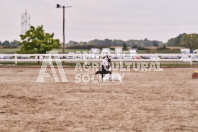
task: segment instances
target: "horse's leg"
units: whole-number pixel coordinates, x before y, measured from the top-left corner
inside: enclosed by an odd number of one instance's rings
[[[98,71],[94,74],[101,74],[101,71]]]
[[[109,81],[111,79],[112,71],[109,71],[110,76]]]
[[[100,70],[95,73],[95,78],[97,74],[102,74],[102,72]],[[101,78],[98,78],[98,82],[100,79]]]
[[[106,71],[104,66],[102,64],[102,69],[101,73],[102,77],[102,81],[103,81],[104,75]]]
[[[111,71],[107,71],[107,74],[110,74],[109,80],[110,82],[112,72]]]

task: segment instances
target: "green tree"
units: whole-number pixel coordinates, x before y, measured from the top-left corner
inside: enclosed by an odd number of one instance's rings
[[[9,43],[12,45],[18,46],[18,42],[19,43],[17,40],[13,40],[13,41]]]
[[[167,43],[165,44],[168,46],[172,46],[177,47],[182,46],[180,44],[182,37],[186,34],[180,34],[180,35],[174,38],[169,39]]]
[[[197,34],[186,34],[182,37],[181,41],[181,45],[188,48],[192,50],[198,48],[198,39]]]
[[[127,47],[125,42],[123,45],[123,50],[127,50]]]
[[[131,47],[137,49],[139,47],[135,45]]]
[[[113,41],[109,39],[105,39],[104,42],[106,47],[111,47],[113,45]]]
[[[1,44],[4,46],[9,46],[10,44],[10,42],[6,40],[7,41],[5,41]]]
[[[148,41],[146,37],[144,40],[144,46],[147,47],[148,47]]]
[[[153,45],[154,47],[158,47],[158,42],[157,41],[153,41]]]
[[[60,43],[59,39],[54,39],[54,33],[50,34],[51,33],[45,33],[43,29],[43,26],[39,26],[35,28],[34,26],[31,26],[29,30],[23,35],[20,35],[22,41],[18,43],[22,45],[21,49],[17,52],[20,53],[28,54],[35,53],[40,53],[38,54],[46,53],[46,51],[50,51],[54,48],[59,48],[60,44]]]

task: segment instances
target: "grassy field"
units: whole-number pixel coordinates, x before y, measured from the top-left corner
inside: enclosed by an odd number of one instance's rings
[[[81,52],[86,51],[87,52],[91,50],[85,49],[65,49],[65,53],[72,52],[77,52],[75,51]],[[63,53],[63,49],[54,49],[51,51],[58,51],[58,53]]]
[[[17,50],[19,50],[19,48],[7,48],[9,49],[5,48],[1,48],[0,50],[0,54],[5,54],[3,53],[9,54],[16,53]]]
[[[149,50],[138,50],[138,53],[141,53],[139,54],[144,53],[180,53],[180,50],[171,50],[165,49],[167,50],[160,50],[153,49]]]
[[[151,49],[149,50],[138,50],[138,53],[141,53],[139,54],[144,53],[180,53],[180,50],[179,49],[175,49],[169,50],[170,49],[162,50]],[[15,53],[20,49],[18,48],[9,48],[7,49],[3,48],[1,49],[0,50],[0,54],[11,54]],[[65,49],[65,53],[72,52],[81,51],[79,52],[87,51],[87,52],[91,50],[83,49]],[[58,51],[59,53],[60,54],[61,54],[63,50],[61,49],[53,49],[53,51]],[[128,50],[123,51],[126,52],[128,52]]]
[[[7,48],[4,48],[0,49],[0,54],[10,54],[15,53],[20,49],[18,48],[11,48],[5,49]],[[82,49],[65,49],[65,53],[72,52],[80,51],[80,52],[84,51],[88,51],[90,50]],[[63,50],[61,49],[54,49],[51,51],[59,51],[57,52],[62,53]]]

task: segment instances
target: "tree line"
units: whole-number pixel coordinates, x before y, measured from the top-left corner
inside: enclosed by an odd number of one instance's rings
[[[15,40],[14,40],[10,42],[6,40],[7,41],[1,42],[0,40],[0,47],[5,48],[17,48],[19,45],[19,41]]]
[[[117,46],[122,47],[124,43],[128,47],[162,47],[164,45],[163,42],[159,41],[151,40],[143,39],[145,40],[130,40],[126,41],[120,40],[115,40],[107,39],[101,40],[95,39],[87,42],[80,42],[70,41],[65,45],[69,46],[67,47],[72,49],[77,48],[82,48],[86,49],[92,47],[100,48],[109,47]],[[20,46],[20,41],[15,40],[10,42],[6,40],[7,41],[1,42],[0,40],[0,46],[4,48],[16,48]]]
[[[191,50],[198,49],[198,34],[194,33],[193,34],[189,34],[183,33],[185,34],[181,34],[174,38],[169,39],[167,43],[165,44],[168,46],[181,47],[185,47],[191,49]]]
[[[198,34],[194,33],[192,34],[188,34],[184,33],[174,38],[169,39],[167,43],[164,43],[160,41],[154,40],[149,40],[146,38],[143,40],[133,40],[133,39],[126,41],[114,39],[115,40],[107,39],[102,40],[96,39],[86,42],[81,42],[69,41],[69,43],[67,43],[68,48],[75,48],[88,49],[94,47],[102,48],[105,47],[118,47],[116,46],[122,47],[127,50],[127,47],[137,48],[156,47],[164,49],[167,47],[165,46],[184,47],[192,49],[190,50],[198,49]],[[0,48],[16,48],[20,46],[21,48],[19,52],[24,53],[45,53],[45,51],[49,51],[54,48],[58,48],[62,45],[61,44],[59,39],[54,39],[54,33],[50,34],[51,33],[45,33],[43,27],[44,26],[36,26],[38,27],[31,26],[31,27],[24,35],[20,35],[21,39],[21,41],[19,41],[15,40],[10,42],[6,40],[7,41],[1,42],[0,40]]]
[[[67,43],[67,46],[71,47],[76,46],[84,46],[86,47],[88,45],[100,46],[105,47],[110,47],[117,46],[122,47],[124,43],[128,47],[135,47],[133,46],[142,47],[161,47],[165,44],[163,42],[155,40],[150,40],[146,39],[142,40],[130,40],[126,41],[120,40],[114,39],[116,40],[106,39],[102,40],[96,39],[86,42],[83,42],[69,41],[69,43]]]

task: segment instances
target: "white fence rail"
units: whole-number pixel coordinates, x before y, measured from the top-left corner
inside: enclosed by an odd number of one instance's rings
[[[104,55],[102,54],[58,54],[0,54],[0,63],[3,62],[15,62],[16,65],[19,62],[36,62],[40,61],[41,62],[46,59],[48,58],[52,59],[57,58],[65,62],[101,62],[101,60]],[[198,62],[198,54],[110,54],[108,55],[112,58],[112,62],[132,62],[136,61],[141,62],[152,62],[150,61],[159,62],[189,62],[189,64],[192,64],[194,60]]]

